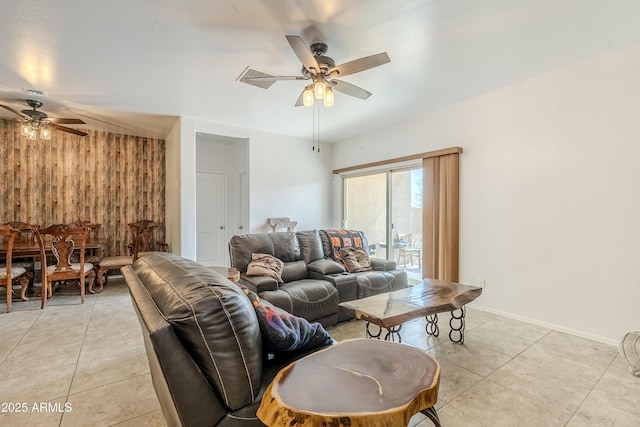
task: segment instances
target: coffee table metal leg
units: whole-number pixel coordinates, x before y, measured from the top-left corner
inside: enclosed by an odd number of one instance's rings
[[[452,342],[460,344],[464,343],[465,316],[466,309],[464,305],[458,310],[451,311],[450,328],[449,337]],[[454,337],[457,333],[457,336],[454,340]]]
[[[396,337],[400,343],[401,341],[400,331],[402,327],[402,324],[395,326],[387,329],[386,328],[387,332],[384,337],[384,340],[394,342]],[[375,338],[379,339],[381,338],[383,327],[373,324],[379,329],[373,332],[372,333],[371,322],[366,322],[365,324],[366,334],[367,338]]]
[[[377,325],[378,330],[376,333],[372,333],[371,328],[371,323],[367,321],[365,324],[366,336],[368,338],[378,338],[378,340],[381,336],[382,330],[383,328]]]
[[[400,331],[402,327],[402,324],[395,326],[387,329],[387,332],[384,339],[387,341],[390,341],[395,342],[395,338],[397,337],[399,343],[402,343],[401,338]]]
[[[427,334],[437,337],[439,336],[438,316],[437,314],[433,314],[433,315],[426,316],[426,330]]]
[[[422,413],[430,419],[436,427],[441,427],[441,425],[435,407],[430,407],[419,411]]]

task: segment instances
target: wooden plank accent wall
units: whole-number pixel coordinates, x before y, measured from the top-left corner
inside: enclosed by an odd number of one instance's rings
[[[131,241],[127,223],[148,219],[165,223],[165,140],[82,129],[89,134],[83,137],[53,129],[51,141],[40,140],[30,141],[20,134],[20,121],[0,118],[0,222],[17,221],[39,224],[44,227],[57,223],[66,223],[81,219],[101,224],[100,237],[108,242],[101,255],[106,256],[127,254],[127,246]],[[164,240],[164,229],[157,238]]]

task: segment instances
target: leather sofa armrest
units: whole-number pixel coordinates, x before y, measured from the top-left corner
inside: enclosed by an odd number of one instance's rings
[[[391,271],[396,269],[396,263],[395,261],[376,258],[372,258],[370,259],[373,270],[380,271]]]
[[[241,276],[239,282],[244,285],[252,291],[258,294],[264,291],[270,291],[278,289],[278,283],[276,279],[269,276],[262,276],[248,275],[245,273],[241,273]]]
[[[345,272],[345,268],[341,265],[333,260],[327,259],[321,259],[309,263],[307,266],[308,270],[319,274],[324,275],[336,274]]]

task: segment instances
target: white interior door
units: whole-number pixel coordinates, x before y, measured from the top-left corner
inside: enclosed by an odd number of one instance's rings
[[[197,244],[196,261],[208,266],[228,266],[227,245],[228,238],[227,233],[227,173],[211,172],[197,172],[196,177],[196,234]]]

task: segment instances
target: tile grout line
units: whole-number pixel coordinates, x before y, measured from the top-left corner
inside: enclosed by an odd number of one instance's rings
[[[96,303],[99,297],[98,293],[94,294],[89,295],[95,295],[95,298],[92,299],[91,313],[85,327],[82,342],[75,364],[73,372],[67,393],[65,398],[65,402],[69,402],[70,393],[74,382],[78,367],[80,357],[85,344],[85,342],[89,326],[93,317]],[[66,413],[63,412],[59,422],[58,426],[61,427]],[[85,296],[85,304],[86,302],[86,294]]]
[[[580,403],[572,414],[565,426],[569,424],[578,413],[588,399],[592,394],[595,389],[602,380],[608,371],[613,365],[618,355],[616,354],[612,359],[593,386],[591,387],[589,391],[584,398]]]

